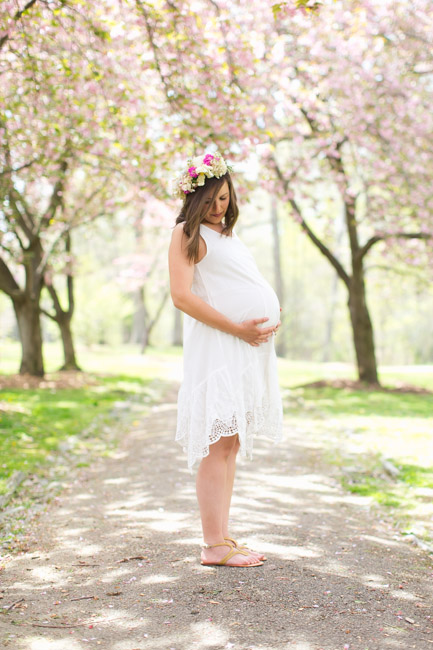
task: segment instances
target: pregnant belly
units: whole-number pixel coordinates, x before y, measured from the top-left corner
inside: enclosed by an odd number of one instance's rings
[[[259,327],[266,327],[275,326],[280,319],[280,307],[277,295],[270,285],[266,284],[261,284],[242,287],[235,289],[229,289],[214,296],[212,300],[212,305],[219,311],[235,322],[239,323],[248,320],[255,318],[269,318],[266,322],[259,324]]]

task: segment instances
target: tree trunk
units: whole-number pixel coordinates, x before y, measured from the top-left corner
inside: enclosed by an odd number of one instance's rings
[[[2,177],[2,214],[9,227],[21,249],[21,264],[25,274],[24,289],[20,288],[5,260],[0,257],[0,290],[8,294],[13,303],[22,345],[22,358],[19,373],[29,373],[36,376],[44,376],[40,314],[40,302],[47,262],[43,247],[45,240],[44,233],[50,223],[54,220],[57,211],[62,203],[65,175],[68,166],[69,144],[64,156],[60,161],[59,175],[53,187],[46,210],[41,214],[32,213],[26,198],[18,188],[21,183],[16,183],[11,172]],[[11,167],[12,156],[7,138],[2,141],[7,167]],[[4,121],[0,120],[1,126],[4,127]]]
[[[82,369],[77,364],[72,333],[71,328],[71,318],[67,316],[64,316],[57,320],[57,322],[61,333],[64,355],[64,364],[59,370],[63,371],[66,370],[74,370],[81,371]]]
[[[135,290],[133,295],[134,311],[132,319],[132,323],[129,341],[130,344],[137,344],[142,343],[145,335],[145,323],[147,318],[147,314],[144,299],[144,285]]]
[[[33,297],[23,296],[17,300],[13,300],[13,304],[17,320],[22,350],[22,357],[20,367],[20,374],[28,373],[35,376],[44,376],[44,367],[42,349],[42,337],[39,308],[40,292],[38,295]]]
[[[168,297],[170,293],[168,287],[163,294],[160,303],[154,316],[151,320],[149,314],[146,308],[146,318],[144,326],[144,335],[142,343],[141,353],[144,354],[146,349],[149,344],[151,333],[155,325],[158,321]]]
[[[359,380],[372,384],[379,384],[372,323],[370,317],[366,299],[366,290],[364,276],[364,258],[359,243],[356,213],[356,198],[348,195],[344,203],[346,223],[351,253],[352,276],[347,286],[349,294],[348,304],[352,326],[353,338],[357,362]],[[341,158],[338,163],[342,169]]]
[[[144,328],[143,333],[142,340],[141,353],[143,354],[148,346],[152,327],[150,326]]]
[[[62,340],[64,357],[64,365],[58,369],[61,371],[68,370],[75,370],[79,371],[83,370],[77,364],[71,328],[71,323],[75,308],[74,291],[74,280],[71,271],[67,268],[66,273],[68,308],[65,310],[62,309],[57,292],[52,282],[46,282],[46,287],[52,300],[55,313],[51,314],[40,308],[41,312],[57,323],[60,330]],[[69,256],[71,253],[71,232],[65,234],[65,251]]]
[[[349,291],[348,305],[352,326],[353,338],[357,362],[359,379],[370,384],[379,384],[378,376],[372,323],[370,317],[366,299],[366,293],[363,272],[362,268],[352,275]]]

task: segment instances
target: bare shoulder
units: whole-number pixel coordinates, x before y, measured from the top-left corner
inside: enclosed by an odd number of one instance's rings
[[[186,222],[181,222],[177,224],[176,224],[172,230],[172,238],[174,239],[181,240],[183,235],[184,235],[184,223]]]
[[[187,250],[187,244],[188,238],[184,231],[184,222],[179,222],[181,223],[176,224],[172,230],[172,234],[171,241],[169,249],[169,256],[186,262],[190,263],[188,259]]]
[[[176,224],[172,230],[171,244],[177,249],[180,250],[185,248],[188,238],[184,230],[184,222],[179,222],[181,223]]]

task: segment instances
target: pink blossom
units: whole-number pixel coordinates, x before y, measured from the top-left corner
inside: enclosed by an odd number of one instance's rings
[[[210,155],[212,154],[208,154],[204,157],[203,162],[203,163],[209,166],[212,164],[212,160],[214,160],[214,156]]]
[[[189,174],[191,178],[196,178],[198,177],[198,173],[196,171],[196,167],[192,166],[189,168],[188,169],[188,174]]]

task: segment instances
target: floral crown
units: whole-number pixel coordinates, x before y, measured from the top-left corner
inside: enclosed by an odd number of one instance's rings
[[[187,160],[188,167],[187,171],[174,181],[174,196],[178,198],[184,198],[189,194],[194,192],[196,188],[205,184],[205,179],[214,177],[219,178],[229,172],[233,171],[231,166],[229,166],[218,152],[212,154],[207,154],[204,156],[198,156]]]

